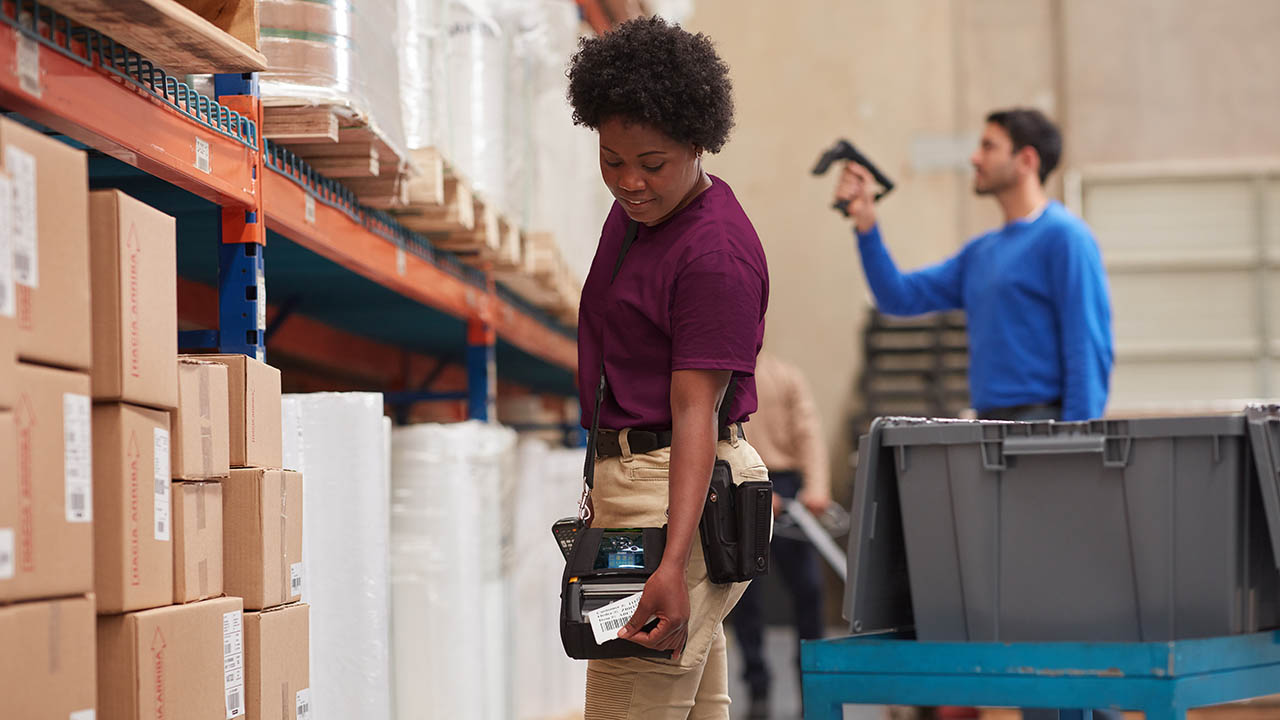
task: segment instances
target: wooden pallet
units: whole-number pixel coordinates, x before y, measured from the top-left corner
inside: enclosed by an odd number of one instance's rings
[[[355,193],[360,202],[374,208],[386,210],[406,207],[409,201],[412,164],[409,157],[403,157],[380,135],[360,120],[346,115],[338,109],[330,106],[300,106],[271,104],[263,108],[263,136],[285,146],[320,173],[341,182]]]
[[[258,50],[259,30],[257,0],[45,0],[40,4],[54,9],[81,24],[99,31],[120,42],[174,75],[201,73],[265,71],[268,61]]]
[[[440,191],[441,203],[415,202],[424,198],[414,195],[414,183],[410,182],[410,202],[408,207],[397,212],[397,218],[405,227],[416,232],[433,235],[437,233],[464,233],[472,231],[475,226],[474,198],[469,185],[461,178],[451,175],[446,175],[441,179]]]

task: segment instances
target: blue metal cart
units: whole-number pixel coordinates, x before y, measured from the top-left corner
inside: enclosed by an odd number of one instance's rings
[[[808,642],[802,648],[802,681],[806,720],[840,720],[843,704],[943,705],[1070,708],[1110,708],[1145,711],[1147,720],[1185,720],[1187,709],[1247,699],[1280,692],[1280,632],[1272,631],[1246,635],[1166,642],[1100,643],[961,643],[919,642],[904,634],[884,633]],[[1088,710],[1059,710],[1061,720],[1088,719]]]

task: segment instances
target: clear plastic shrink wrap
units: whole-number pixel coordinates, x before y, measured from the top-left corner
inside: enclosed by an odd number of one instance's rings
[[[399,4],[394,0],[260,0],[260,48],[268,61],[269,71],[260,75],[260,88],[264,106],[329,105],[359,123],[369,125],[400,157],[405,155],[406,142],[400,103],[399,62]]]
[[[407,146],[411,149],[436,148],[445,158],[452,158],[453,148],[449,141],[445,111],[448,80],[446,62],[446,40],[445,11],[447,0],[398,0],[400,9],[400,92]]]
[[[549,447],[546,442],[536,439],[522,439],[518,446],[516,475],[511,504],[515,506],[513,547],[517,550],[519,561],[513,564],[512,582],[514,597],[519,598],[519,607],[514,617],[516,624],[512,637],[515,672],[513,680],[515,716],[519,720],[536,720],[567,717],[583,707],[586,664],[568,658],[563,652],[558,629],[560,582],[564,564],[563,558],[549,531],[552,523],[575,512],[580,491],[583,451]]]
[[[504,502],[504,488],[511,482],[514,431],[475,421],[448,425],[428,424],[397,428],[392,432],[392,607],[395,710],[398,720],[422,720],[426,718],[471,718],[495,720],[510,718],[511,635],[509,585],[504,571],[503,544],[511,541],[510,503]]]
[[[390,478],[382,395],[375,393],[317,393],[284,396],[284,465],[304,473],[304,554],[306,566],[302,600],[311,604],[310,669],[314,720],[356,719],[387,720],[391,719],[390,612]]]

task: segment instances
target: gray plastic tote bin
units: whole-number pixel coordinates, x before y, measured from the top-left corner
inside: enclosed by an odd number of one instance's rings
[[[1245,633],[1280,626],[1280,521],[1278,414],[1275,408],[1252,408],[1242,415],[1062,423],[878,419],[861,445],[853,511],[859,531],[851,536],[845,610],[854,633],[914,626],[918,639],[936,641],[1158,641]]]

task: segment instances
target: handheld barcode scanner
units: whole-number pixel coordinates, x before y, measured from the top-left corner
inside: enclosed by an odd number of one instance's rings
[[[569,657],[577,659],[595,659],[633,657],[651,657],[670,658],[673,652],[653,650],[626,640],[611,640],[598,645],[587,614],[643,590],[645,581],[655,572],[664,553],[666,526],[659,528],[608,529],[582,527],[578,531],[569,553],[563,578],[560,626],[563,646]],[[649,630],[658,621],[654,620],[644,629]]]
[[[854,162],[865,167],[883,188],[873,196],[877,202],[895,188],[893,182],[872,162],[847,140],[842,138],[826,151],[822,155],[812,171],[812,175],[823,175],[829,170],[832,164],[839,160],[845,160]],[[848,202],[842,200],[836,202],[832,207],[848,217]]]

